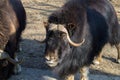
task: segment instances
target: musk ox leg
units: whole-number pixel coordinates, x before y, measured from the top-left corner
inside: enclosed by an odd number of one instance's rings
[[[89,70],[88,67],[84,67],[80,69],[80,71],[81,75],[80,80],[89,80],[88,77]]]
[[[14,74],[18,74],[21,73],[22,70],[20,64],[16,64],[14,67]],[[15,55],[15,60],[18,61],[18,57],[16,56]]]
[[[118,55],[117,58],[117,62],[120,63],[120,44],[116,45],[115,46],[117,50]]]
[[[16,36],[12,35],[10,38],[10,39],[7,44],[5,49],[5,53],[6,51],[13,60],[16,58],[16,53],[15,53],[17,49],[17,46],[19,42],[16,40]],[[20,68],[17,68],[20,66],[17,64],[13,64],[14,62],[13,63],[9,62],[9,63],[6,67],[6,68],[5,72],[6,70],[5,74],[6,78],[9,78],[13,73],[17,73],[15,72],[19,73],[20,72]],[[15,71],[14,69],[16,68],[16,72]]]
[[[21,36],[18,41],[19,43],[17,46],[17,52],[22,52],[22,48],[20,43],[22,40]]]
[[[17,52],[22,52],[22,46],[21,48],[20,43],[19,45],[18,43]]]
[[[102,61],[102,53],[103,55],[102,51],[98,56],[96,56],[93,62],[94,64],[99,65]]]
[[[65,76],[65,80],[74,80],[74,75],[70,75],[66,77]]]

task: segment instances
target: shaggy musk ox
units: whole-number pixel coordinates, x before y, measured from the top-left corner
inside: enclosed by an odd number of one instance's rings
[[[87,73],[88,75],[88,68],[93,61],[95,57],[97,57],[101,55],[100,53],[105,44],[109,42],[111,45],[115,45],[117,49],[118,53],[118,62],[120,62],[120,26],[119,26],[117,17],[114,9],[111,4],[108,0],[70,0],[58,10],[54,12],[49,16],[48,21],[49,22],[45,23],[46,31],[46,41],[45,39],[46,44],[45,55],[46,61],[49,66],[54,67],[54,71],[57,72],[60,77],[67,80],[74,80],[74,74],[79,71],[80,71],[81,75],[81,80],[88,80]]]
[[[21,0],[0,0],[0,80],[5,80],[10,77],[11,73],[12,75],[15,69],[15,72],[19,72],[20,70],[20,66],[18,65],[22,62],[20,61],[22,60],[18,61],[15,53],[17,49],[19,46],[20,37],[22,32],[25,28],[26,22],[26,15],[25,11],[21,2]]]

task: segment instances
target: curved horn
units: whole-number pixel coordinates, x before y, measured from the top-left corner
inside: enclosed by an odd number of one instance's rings
[[[49,30],[59,30],[66,33],[67,34],[67,38],[69,42],[72,46],[76,46],[77,47],[82,45],[85,41],[85,39],[82,40],[82,42],[78,43],[73,42],[70,38],[69,34],[67,30],[64,26],[65,25],[62,25],[58,24],[60,25],[56,24],[50,24],[49,26]]]
[[[70,44],[77,47],[77,46],[81,46],[85,41],[85,39],[81,40],[83,41],[79,43],[76,43],[71,40],[67,30],[63,25],[59,25],[59,30],[60,30],[66,33],[67,34],[67,38]]]
[[[1,50],[0,51],[0,57],[1,61],[3,59],[5,59],[15,65],[20,64],[23,62],[23,59],[19,61],[17,61],[13,59],[5,52]]]

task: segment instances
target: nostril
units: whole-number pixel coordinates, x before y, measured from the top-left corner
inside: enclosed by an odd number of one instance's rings
[[[49,56],[45,56],[45,58],[48,62],[50,59],[50,57]]]
[[[53,64],[55,62],[52,60],[46,60],[46,63],[49,64]]]
[[[51,58],[47,56],[45,56],[45,62],[48,64],[52,64],[53,63],[53,59],[52,61]]]

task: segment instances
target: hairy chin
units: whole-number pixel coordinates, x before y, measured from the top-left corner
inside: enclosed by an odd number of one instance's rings
[[[59,64],[55,67],[53,71],[57,74],[60,75],[58,76],[63,78],[71,74],[75,74],[79,69],[79,67],[78,63],[76,59],[72,60],[67,58],[64,59],[66,60],[64,60]]]

